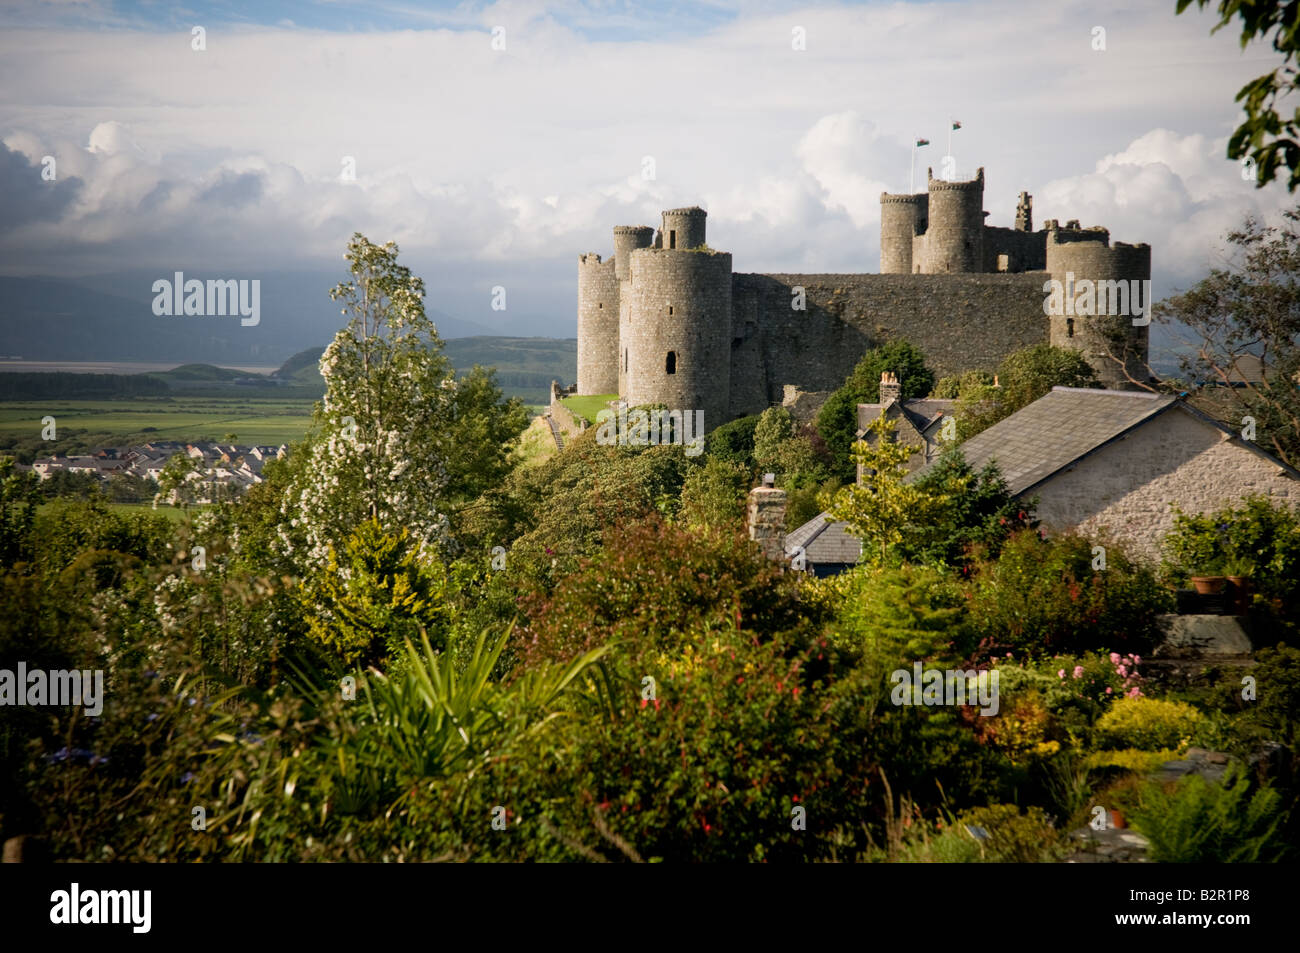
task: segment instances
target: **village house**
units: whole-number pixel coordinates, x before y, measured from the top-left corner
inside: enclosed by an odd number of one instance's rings
[[[1148,392],[1056,387],[1049,393],[958,446],[969,465],[976,470],[995,462],[1014,497],[1037,500],[1035,511],[1045,532],[1081,531],[1104,534],[1129,545],[1136,556],[1158,560],[1162,538],[1173,528],[1176,511],[1199,515],[1257,494],[1300,505],[1300,474],[1234,429],[1189,405],[1185,399]],[[785,536],[786,557],[802,556],[813,573],[827,576],[857,563],[862,547],[843,524],[824,513]]]

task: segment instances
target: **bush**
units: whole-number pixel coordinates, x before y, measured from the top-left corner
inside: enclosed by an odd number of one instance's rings
[[[1149,751],[1185,747],[1203,717],[1196,709],[1185,703],[1142,697],[1127,697],[1118,699],[1096,724],[1099,747],[1111,750],[1133,748]]]
[[[755,430],[759,421],[759,415],[751,415],[728,422],[709,433],[706,442],[706,453],[709,457],[741,466],[751,472],[754,466],[753,458],[755,442]]]
[[[942,825],[938,837],[915,839],[905,847],[900,859],[910,862],[969,863],[1035,863],[1056,861],[1066,852],[1059,833],[1041,808],[1031,806],[1024,812],[1015,804],[994,804],[964,811],[951,823]]]
[[[1028,530],[1011,535],[996,560],[982,559],[972,567],[969,605],[972,621],[989,651],[1001,652],[1010,649],[1023,658],[1063,652],[1087,651],[1107,646],[1126,651],[1144,652],[1160,638],[1159,615],[1173,607],[1171,598],[1150,569],[1128,557],[1120,545],[1106,544],[1105,568],[1094,568],[1093,540],[1081,535],[1064,535],[1046,540]]]
[[[552,594],[535,587],[521,600],[529,621],[516,638],[523,659],[564,659],[602,644],[621,641],[633,646],[678,650],[686,643],[732,627],[763,637],[804,626],[808,613],[797,597],[798,574],[783,572],[763,556],[756,545],[740,534],[694,534],[683,528],[652,520],[616,530],[608,546],[576,572],[562,578]]]
[[[1260,597],[1253,611],[1266,617],[1275,615],[1285,625],[1300,625],[1300,512],[1285,503],[1276,502],[1262,494],[1247,498],[1239,504],[1201,515],[1176,514],[1174,527],[1165,538],[1163,571],[1172,582],[1185,583],[1189,576],[1235,562],[1250,578],[1252,588]]]
[[[1197,774],[1183,778],[1170,788],[1152,781],[1120,800],[1134,828],[1150,840],[1149,859],[1165,863],[1212,863],[1271,862],[1285,859],[1293,849],[1278,833],[1287,820],[1280,795],[1268,786],[1255,787],[1240,766],[1231,765],[1220,784],[1208,782]]]

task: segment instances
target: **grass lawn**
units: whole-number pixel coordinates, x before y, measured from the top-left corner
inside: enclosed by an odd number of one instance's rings
[[[603,395],[586,395],[561,398],[561,403],[576,415],[586,419],[588,423],[593,425],[597,423],[597,415],[599,411],[608,409],[607,404],[612,400],[617,399],[618,394],[607,394]]]

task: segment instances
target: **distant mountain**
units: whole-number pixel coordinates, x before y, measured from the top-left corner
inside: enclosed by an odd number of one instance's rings
[[[275,364],[302,350],[305,345],[331,338],[343,321],[337,305],[327,294],[340,276],[326,273],[272,272],[260,274],[260,320],[256,326],[242,326],[239,316],[155,316],[152,310],[154,280],[173,277],[171,273],[135,272],[71,279],[48,277],[0,278],[0,354],[36,361],[145,361],[218,364]],[[427,308],[444,340],[490,333],[487,327]],[[239,277],[202,268],[182,269],[185,277],[201,279]]]
[[[496,369],[498,382],[506,396],[518,396],[531,404],[545,404],[549,399],[549,384],[553,379],[564,385],[576,381],[576,339],[530,338],[496,336],[478,336],[445,340],[444,353],[460,375],[469,372],[475,364]],[[323,348],[318,347],[302,351],[288,359],[272,376],[302,385],[323,388],[323,382],[319,376],[318,365]]]

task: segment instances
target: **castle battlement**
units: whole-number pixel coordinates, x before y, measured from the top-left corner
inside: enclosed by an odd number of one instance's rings
[[[1019,193],[1014,228],[986,226],[983,204],[984,168],[972,180],[955,182],[927,176],[926,193],[881,195],[881,269],[879,274],[740,274],[732,272],[732,255],[707,248],[707,211],[697,206],[664,210],[658,230],[648,225],[614,226],[614,256],[580,255],[578,282],[578,393],[617,394],[633,405],[661,404],[673,409],[704,411],[706,429],[781,402],[788,384],[805,391],[829,391],[841,385],[865,350],[890,340],[907,339],[919,347],[939,375],[993,369],[1008,353],[1039,342],[1080,349],[1108,387],[1127,387],[1127,375],[1143,379],[1147,350],[1146,326],[1134,326],[1126,315],[1045,314],[1046,288],[1054,281],[1147,282],[1149,296],[1150,246],[1113,242],[1107,228],[1052,219],[1032,230],[1032,195]],[[1122,366],[1107,354],[1119,341],[1125,352]]]

